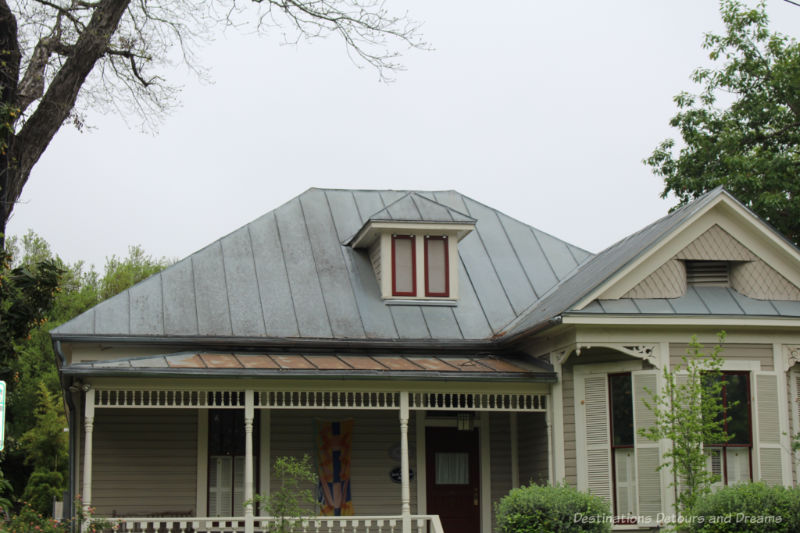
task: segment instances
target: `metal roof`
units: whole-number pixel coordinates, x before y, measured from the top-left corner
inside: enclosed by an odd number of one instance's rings
[[[98,337],[152,338],[310,339],[463,340],[490,339],[575,271],[591,254],[454,191],[398,191],[311,189],[285,204],[51,331],[55,339]],[[434,305],[430,302],[399,306],[383,301],[367,252],[342,245],[373,216],[403,217],[412,204],[418,217],[464,217],[475,220],[475,230],[459,242],[459,298],[455,306]]]
[[[452,208],[425,197],[416,192],[410,192],[369,217],[369,221],[424,222],[449,223],[474,223],[476,219]]]
[[[595,300],[579,311],[569,311],[570,314],[581,315],[605,314],[656,315],[729,315],[775,317],[800,317],[800,302],[779,300],[758,300],[747,297],[728,287],[714,287],[690,286],[683,296],[676,298],[629,299],[607,300]]]
[[[178,374],[212,376],[255,376],[270,375],[291,378],[355,376],[416,379],[423,378],[441,378],[449,380],[518,379],[541,381],[556,381],[552,368],[530,357],[502,358],[488,355],[455,357],[443,357],[428,355],[414,355],[299,354],[212,353],[182,352],[170,354],[102,361],[76,363],[62,369],[65,374],[117,375],[140,374],[160,375],[165,374]]]

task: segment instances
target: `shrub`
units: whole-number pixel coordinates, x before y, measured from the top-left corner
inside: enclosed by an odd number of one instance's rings
[[[780,486],[775,487],[760,483],[746,483],[723,488],[700,499],[697,504],[688,530],[694,533],[721,533],[747,531],[770,532],[796,532],[800,522],[800,486],[790,489]]]
[[[511,490],[509,494],[501,499],[496,506],[498,531],[502,533],[552,533],[575,532],[611,532],[612,518],[608,504],[599,497],[584,493],[566,485],[553,486],[532,485]]]

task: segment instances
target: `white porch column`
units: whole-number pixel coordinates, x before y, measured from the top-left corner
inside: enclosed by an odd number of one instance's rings
[[[84,441],[83,487],[82,494],[84,512],[88,513],[88,510],[91,505],[92,495],[92,443],[95,403],[95,391],[92,387],[85,392],[84,425],[85,434]],[[81,525],[85,528],[86,524]]]
[[[519,488],[520,483],[519,476],[519,464],[518,441],[518,414],[514,412],[509,413],[510,435],[511,472],[511,478],[512,488]]]
[[[402,533],[411,533],[410,502],[409,459],[408,436],[409,412],[409,399],[408,392],[400,392],[400,411],[399,416],[400,420],[401,440],[401,504],[402,526]]]
[[[555,460],[553,454],[553,418],[552,395],[546,395],[546,410],[545,414],[547,437],[548,474],[548,483],[553,486],[556,482],[554,468]]]
[[[245,390],[245,414],[244,418],[245,424],[245,472],[244,497],[246,502],[245,511],[245,533],[253,533],[254,529],[253,496],[253,470],[254,466],[253,457],[253,433],[254,411],[254,390]]]

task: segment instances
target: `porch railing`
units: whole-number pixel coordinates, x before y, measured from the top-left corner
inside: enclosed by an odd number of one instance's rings
[[[102,531],[115,531],[119,533],[245,533],[245,520],[240,517],[205,517],[183,518],[167,517],[163,518],[145,517],[119,518],[97,519],[111,525]],[[371,516],[329,517],[300,518],[295,525],[293,533],[402,533],[402,516]],[[440,520],[438,515],[411,515],[411,533],[444,533]],[[269,526],[275,523],[276,519],[272,517],[254,517],[254,533],[269,531]]]

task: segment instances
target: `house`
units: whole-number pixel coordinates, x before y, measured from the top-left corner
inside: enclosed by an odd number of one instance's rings
[[[722,474],[724,484],[753,479],[786,486],[798,483],[800,461],[791,451],[789,435],[800,431],[800,252],[722,189],[716,189],[594,256],[454,191],[362,191],[312,189],[52,331],[68,406],[71,435],[70,491],[102,516],[115,517],[127,531],[260,531],[271,520],[245,502],[278,486],[269,469],[274,457],[309,454],[320,475],[320,501],[308,531],[490,533],[494,502],[512,488],[529,482],[565,482],[606,498],[612,505],[621,530],[646,531],[668,519],[673,497],[668,472],[656,470],[667,444],[643,440],[633,429],[654,423],[642,400],[644,389],[658,390],[661,370],[679,360],[692,336],[713,344],[720,329],[728,332],[724,352],[728,396],[741,399],[732,423],[741,430],[730,444],[709,449],[709,466]]]

